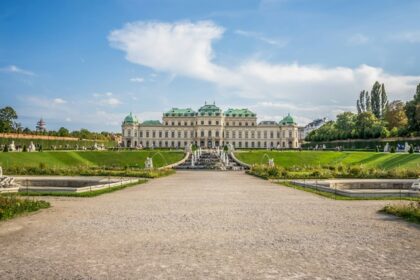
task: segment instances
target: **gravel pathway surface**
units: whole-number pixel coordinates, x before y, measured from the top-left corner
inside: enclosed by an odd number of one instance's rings
[[[316,279],[420,279],[420,227],[390,216],[376,213],[387,201],[336,201],[284,187],[237,172],[187,171],[112,193],[92,198],[48,198],[53,204],[52,208],[9,221],[0,223],[0,279]]]

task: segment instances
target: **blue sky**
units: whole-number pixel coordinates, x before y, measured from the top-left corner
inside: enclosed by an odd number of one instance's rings
[[[42,116],[51,130],[62,126],[72,129],[86,128],[97,131],[120,131],[120,124],[124,116],[132,110],[141,120],[160,119],[163,112],[173,107],[190,107],[197,109],[206,101],[215,102],[224,109],[231,107],[247,107],[256,112],[261,120],[279,120],[289,112],[303,125],[314,118],[326,116],[330,118],[343,111],[355,110],[354,104],[359,91],[370,88],[375,80],[385,83],[390,99],[409,100],[414,93],[416,84],[420,83],[420,1],[371,0],[367,1],[321,0],[211,1],[166,1],[104,0],[38,1],[0,0],[0,107],[11,105],[17,110],[21,124],[34,129],[36,120]]]

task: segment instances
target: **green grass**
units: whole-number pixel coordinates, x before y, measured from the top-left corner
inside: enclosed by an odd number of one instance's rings
[[[401,217],[411,222],[419,223],[420,225],[420,201],[416,201],[418,202],[413,202],[409,204],[397,205],[388,205],[383,208],[380,212],[394,215]]]
[[[420,154],[395,154],[387,153],[365,152],[345,152],[323,151],[244,151],[242,152],[236,152],[235,155],[239,160],[249,164],[267,164],[268,158],[266,157],[273,158],[276,165],[286,168],[295,167],[314,167],[326,165],[347,165],[345,166],[362,165],[365,167],[378,168],[387,170],[399,168],[410,169],[420,169]]]
[[[56,196],[77,197],[93,197],[107,193],[109,193],[127,188],[128,187],[135,186],[147,182],[147,180],[139,180],[139,181],[118,186],[111,187],[98,190],[77,193],[71,192],[23,192],[19,193],[19,195],[24,196]]]
[[[25,213],[37,211],[37,210],[50,207],[50,203],[45,201],[39,200],[22,199],[17,197],[16,195],[0,195],[0,220],[6,220]]]
[[[283,181],[285,182],[280,182],[278,183],[279,185],[284,186],[303,191],[308,192],[322,196],[328,198],[338,200],[398,200],[419,201],[420,203],[420,198],[416,197],[350,197],[332,193],[319,190],[301,186],[292,183],[287,181]]]
[[[31,153],[17,152],[0,153],[0,165],[5,169],[17,167],[22,168],[31,168],[35,167],[54,168],[60,169],[61,168],[90,167],[113,168],[144,168],[144,163],[147,157],[152,157],[155,169],[156,168],[174,163],[180,160],[184,157],[184,153],[180,151],[93,151],[50,151],[46,152],[35,152]]]

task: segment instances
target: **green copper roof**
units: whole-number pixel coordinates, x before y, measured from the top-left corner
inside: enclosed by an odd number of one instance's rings
[[[201,107],[198,111],[198,115],[205,116],[203,115],[210,116],[218,116],[222,114],[222,110],[214,104],[205,104],[205,105]]]
[[[286,117],[285,116],[281,122],[280,120],[280,124],[283,125],[296,125],[296,123],[295,123],[293,118],[289,113]]]
[[[224,115],[230,117],[254,117],[257,115],[251,111],[250,110],[246,108],[242,109],[235,109],[229,108],[228,110],[224,112]]]
[[[140,124],[143,126],[157,126],[162,125],[160,121],[158,120],[146,120]]]
[[[186,109],[180,108],[172,108],[172,109],[164,113],[164,116],[195,116],[196,112],[193,109],[189,108],[184,108]]]
[[[131,111],[130,114],[125,117],[124,122],[126,124],[137,124],[138,122],[138,118],[137,120],[136,116],[133,115]]]

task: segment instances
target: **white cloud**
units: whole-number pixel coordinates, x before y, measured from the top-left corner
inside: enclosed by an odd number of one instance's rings
[[[407,31],[405,32],[401,32],[401,33],[390,36],[391,39],[397,41],[413,43],[420,43],[420,31]]]
[[[359,34],[355,34],[348,38],[348,42],[351,44],[356,45],[362,45],[368,43],[370,39],[366,36],[362,34],[358,33]]]
[[[58,104],[63,104],[67,103],[67,101],[61,98],[57,98],[53,99],[52,103],[55,104],[60,105]]]
[[[269,44],[272,45],[279,47],[283,47],[287,45],[288,44],[288,40],[276,38],[270,38],[263,35],[259,33],[250,31],[239,30],[235,30],[235,33],[242,36],[247,37],[253,38]]]
[[[116,97],[114,97],[112,92],[108,92],[104,93],[94,93],[93,95],[99,104],[114,107],[121,104],[123,103]]]
[[[345,67],[327,67],[320,65],[303,65],[298,63],[286,64],[273,63],[257,59],[251,59],[243,61],[237,65],[223,66],[214,62],[213,41],[221,38],[224,29],[211,22],[199,22],[195,23],[187,22],[166,23],[156,22],[137,22],[127,24],[122,28],[111,32],[108,38],[112,46],[125,52],[127,60],[133,63],[150,67],[155,71],[188,77],[211,82],[223,91],[225,95],[246,97],[256,103],[269,100],[275,103],[283,103],[300,108],[295,111],[305,117],[324,116],[320,113],[305,112],[304,107],[318,107],[328,112],[332,112],[353,106],[359,92],[364,89],[369,90],[376,80],[385,83],[391,99],[410,99],[415,89],[415,85],[420,82],[420,76],[407,76],[390,74],[380,68],[367,65],[361,65],[355,68]]]
[[[12,73],[20,74],[30,76],[35,76],[35,74],[33,72],[26,70],[20,68],[14,65],[11,65],[0,69],[1,72]]]
[[[142,83],[144,82],[144,78],[140,77],[133,77],[135,78],[130,78],[130,80],[131,82]]]

